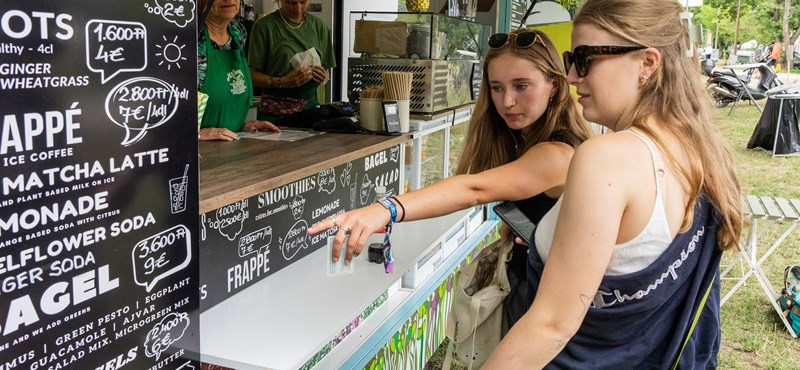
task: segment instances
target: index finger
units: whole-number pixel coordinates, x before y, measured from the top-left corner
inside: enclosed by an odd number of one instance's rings
[[[228,129],[224,128],[222,129],[222,134],[229,140],[237,140],[239,139],[238,134],[235,133]]]
[[[265,121],[267,128],[274,131],[279,132],[282,130],[272,123],[268,121]]]
[[[321,231],[323,231],[331,228],[335,226],[334,223],[333,219],[329,218],[327,218],[313,225],[306,230],[309,235],[313,235]]]

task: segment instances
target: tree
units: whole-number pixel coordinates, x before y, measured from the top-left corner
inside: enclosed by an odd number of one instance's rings
[[[783,33],[784,47],[787,63],[787,73],[791,70],[793,62],[793,50],[791,45],[793,44],[789,34],[789,24],[791,5],[790,0],[784,0],[784,7],[782,27]]]
[[[800,7],[792,7],[788,12],[784,11],[784,1],[778,0],[741,0],[740,24],[738,39],[740,43],[749,40],[756,40],[760,43],[767,43],[783,33],[781,19],[785,13],[789,13],[789,30],[797,30],[800,25]],[[732,43],[734,35],[738,1],[722,0],[705,0],[703,7],[694,7],[690,9],[695,15],[692,22],[698,23],[709,29],[716,29],[716,22],[719,21],[719,45]],[[787,38],[794,43],[800,35],[800,29]]]

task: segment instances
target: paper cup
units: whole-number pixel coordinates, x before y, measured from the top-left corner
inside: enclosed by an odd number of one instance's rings
[[[381,99],[361,98],[360,100],[359,117],[360,125],[365,128],[375,131],[383,131],[385,130],[383,122],[383,107]]]
[[[397,100],[398,109],[398,113],[400,126],[400,131],[404,133],[409,132],[410,128],[409,124],[410,114],[410,100]]]

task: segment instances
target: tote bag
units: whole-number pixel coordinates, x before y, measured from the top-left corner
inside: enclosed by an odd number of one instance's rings
[[[511,255],[513,240],[510,236],[497,240],[481,251],[473,262],[458,272],[456,276],[452,302],[447,325],[447,336],[451,339],[442,369],[449,369],[454,347],[456,357],[469,366],[470,370],[474,366],[479,369],[484,363],[500,341],[503,315],[503,301],[511,290],[506,270],[506,263]]]

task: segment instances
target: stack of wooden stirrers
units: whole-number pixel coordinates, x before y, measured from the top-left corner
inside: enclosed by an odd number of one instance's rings
[[[359,99],[378,99],[382,100],[384,96],[384,90],[382,86],[368,86],[359,92]]]
[[[383,72],[382,77],[385,88],[384,92],[386,100],[402,101],[403,100],[410,100],[411,89],[413,74],[405,72]]]

